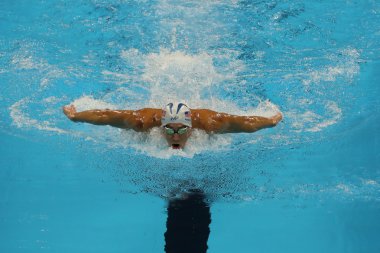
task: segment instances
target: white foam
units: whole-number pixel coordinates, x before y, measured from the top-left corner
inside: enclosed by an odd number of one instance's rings
[[[72,102],[72,104],[76,107],[77,111],[81,111],[95,109],[117,109],[115,105],[102,101],[104,100],[95,99],[91,96],[84,96],[82,97],[77,99]]]
[[[340,119],[342,115],[342,111],[339,107],[336,102],[332,101],[327,101],[324,106],[325,110],[323,116],[314,112],[309,110],[302,112],[298,111],[300,110],[287,112],[285,117],[291,119],[291,125],[296,132],[318,132],[327,127],[336,124]],[[299,104],[306,103],[311,103],[310,101],[301,99]]]
[[[165,104],[172,100],[185,101],[193,108],[200,107],[205,107],[210,108],[210,102],[216,102],[218,108],[220,105],[217,98],[210,97],[204,98],[201,94],[211,89],[222,82],[235,79],[238,72],[244,68],[244,64],[238,60],[231,61],[230,64],[220,71],[215,67],[213,63],[216,58],[226,57],[228,56],[212,56],[206,53],[192,54],[188,54],[181,51],[171,51],[167,49],[161,49],[159,53],[142,54],[136,49],[129,49],[121,52],[121,56],[129,66],[133,67],[134,71],[133,81],[129,76],[108,71],[102,72],[107,80],[120,80],[120,82],[129,82],[128,86],[143,88],[149,93],[149,100],[144,102],[144,106],[157,107],[161,108]]]
[[[208,89],[213,85],[222,81],[223,79],[223,75],[219,74],[215,68],[212,61],[212,57],[206,53],[202,53],[197,55],[189,55],[179,51],[173,52],[163,49],[160,53],[156,54],[157,53],[148,54],[145,59],[145,64],[144,73],[142,77],[143,81],[150,85],[151,100],[158,101],[158,100],[167,102],[173,100],[173,98],[179,101],[188,101],[188,103],[192,104],[196,101],[201,100],[201,95],[204,89]]]
[[[322,130],[322,129],[335,124],[339,121],[342,115],[342,111],[335,102],[331,101],[328,101],[325,107],[327,110],[327,112],[330,116],[330,118],[325,119],[314,126],[310,128],[305,130],[306,131],[313,132],[317,132]]]
[[[40,88],[44,89],[49,85],[50,81],[54,79],[59,78],[66,76],[64,72],[60,69],[53,65],[49,64],[46,60],[30,55],[30,52],[26,49],[21,51],[13,56],[11,62],[17,69],[25,70],[29,70],[36,69],[44,73],[43,77],[40,80]]]
[[[175,150],[168,146],[166,141],[162,135],[162,130],[159,128],[154,128],[148,133],[137,133],[131,130],[121,131],[121,139],[119,136],[115,136],[114,141],[117,141],[121,145],[125,147],[132,147],[139,152],[155,157],[163,159],[167,159],[173,156],[180,156],[190,158],[205,151],[214,151],[227,149],[232,141],[231,135],[217,135],[211,136],[201,130],[194,129],[184,149],[185,150]]]
[[[13,56],[11,62],[16,68],[21,69],[40,69],[46,66],[46,62],[37,60],[33,56],[29,55],[17,54]]]
[[[9,106],[10,113],[10,117],[11,115],[13,125],[17,126],[19,128],[34,128],[40,130],[59,133],[59,134],[66,133],[67,133],[67,131],[56,127],[51,124],[50,122],[46,121],[41,121],[31,118],[27,113],[28,103],[31,101],[27,98],[24,98],[15,103],[10,107]]]
[[[216,58],[231,57],[224,55],[211,55],[206,53],[194,54],[187,54],[181,51],[171,51],[167,49],[161,49],[160,53],[141,54],[136,48],[121,52],[121,57],[135,68],[137,69],[141,68],[142,76],[135,78],[141,81],[142,84],[150,94],[149,101],[144,101],[146,106],[161,108],[165,104],[173,100],[180,101],[185,101],[192,108],[204,108],[231,113],[246,115],[258,114],[263,116],[268,115],[272,115],[279,109],[267,100],[259,104],[258,108],[250,108],[244,111],[230,101],[225,101],[213,96],[207,97],[201,96],[205,90],[209,90],[218,85],[222,82],[235,80],[239,72],[245,68],[244,63],[239,60],[230,59],[229,64],[220,70],[213,65]],[[230,52],[231,55],[237,52]],[[112,73],[107,72],[108,75]]]
[[[343,77],[349,80],[353,78],[360,70],[359,61],[360,53],[355,49],[351,48],[348,48],[340,50],[341,56],[330,56],[333,66],[326,66],[319,70],[315,70],[310,72],[307,77],[303,80],[303,84],[307,86],[313,84],[317,84],[323,81],[332,82],[336,81],[337,77]]]

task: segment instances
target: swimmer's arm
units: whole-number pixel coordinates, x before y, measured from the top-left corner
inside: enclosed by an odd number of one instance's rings
[[[63,111],[66,116],[71,120],[75,122],[83,122],[92,124],[97,125],[108,125],[119,128],[126,129],[132,129],[136,131],[147,131],[153,127],[160,126],[161,122],[161,115],[162,111],[160,109],[146,108],[138,110],[90,110],[79,112],[77,112],[74,106],[72,105],[63,107]]]
[[[282,115],[279,111],[275,116],[270,117],[254,116],[242,116],[234,115],[223,113],[216,112],[211,110],[203,109],[192,109],[192,115],[193,127],[205,130],[206,132],[213,133],[251,133],[259,130],[265,128],[273,127],[277,125],[282,119]]]

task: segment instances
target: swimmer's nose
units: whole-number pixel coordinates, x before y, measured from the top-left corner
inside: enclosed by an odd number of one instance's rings
[[[174,134],[172,139],[176,141],[178,141],[180,138],[178,133],[176,133]]]

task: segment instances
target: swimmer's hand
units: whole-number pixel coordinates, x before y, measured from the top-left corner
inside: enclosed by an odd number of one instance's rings
[[[269,118],[272,120],[274,126],[276,125],[281,121],[283,117],[281,112],[277,112],[277,114]]]
[[[71,120],[74,121],[75,115],[77,113],[76,109],[74,105],[67,105],[69,106],[65,106],[61,109],[63,109],[63,113]]]

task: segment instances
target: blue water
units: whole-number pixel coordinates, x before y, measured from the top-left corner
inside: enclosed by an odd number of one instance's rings
[[[3,1],[0,7],[0,252],[163,252],[167,201],[173,193],[180,193],[190,188],[200,188],[207,194],[212,214],[208,252],[380,252],[380,167],[379,137],[380,53],[380,2],[371,0],[355,1],[130,1],[117,0],[67,1]],[[197,131],[184,152],[168,151],[163,145],[158,130],[145,135],[111,128],[71,123],[61,112],[61,106],[73,103],[81,110],[96,108],[135,109],[145,107],[160,107],[172,99],[185,100],[191,108],[206,108],[238,114],[271,116],[278,109],[284,113],[284,120],[277,127],[252,134],[235,134],[210,137]]]

